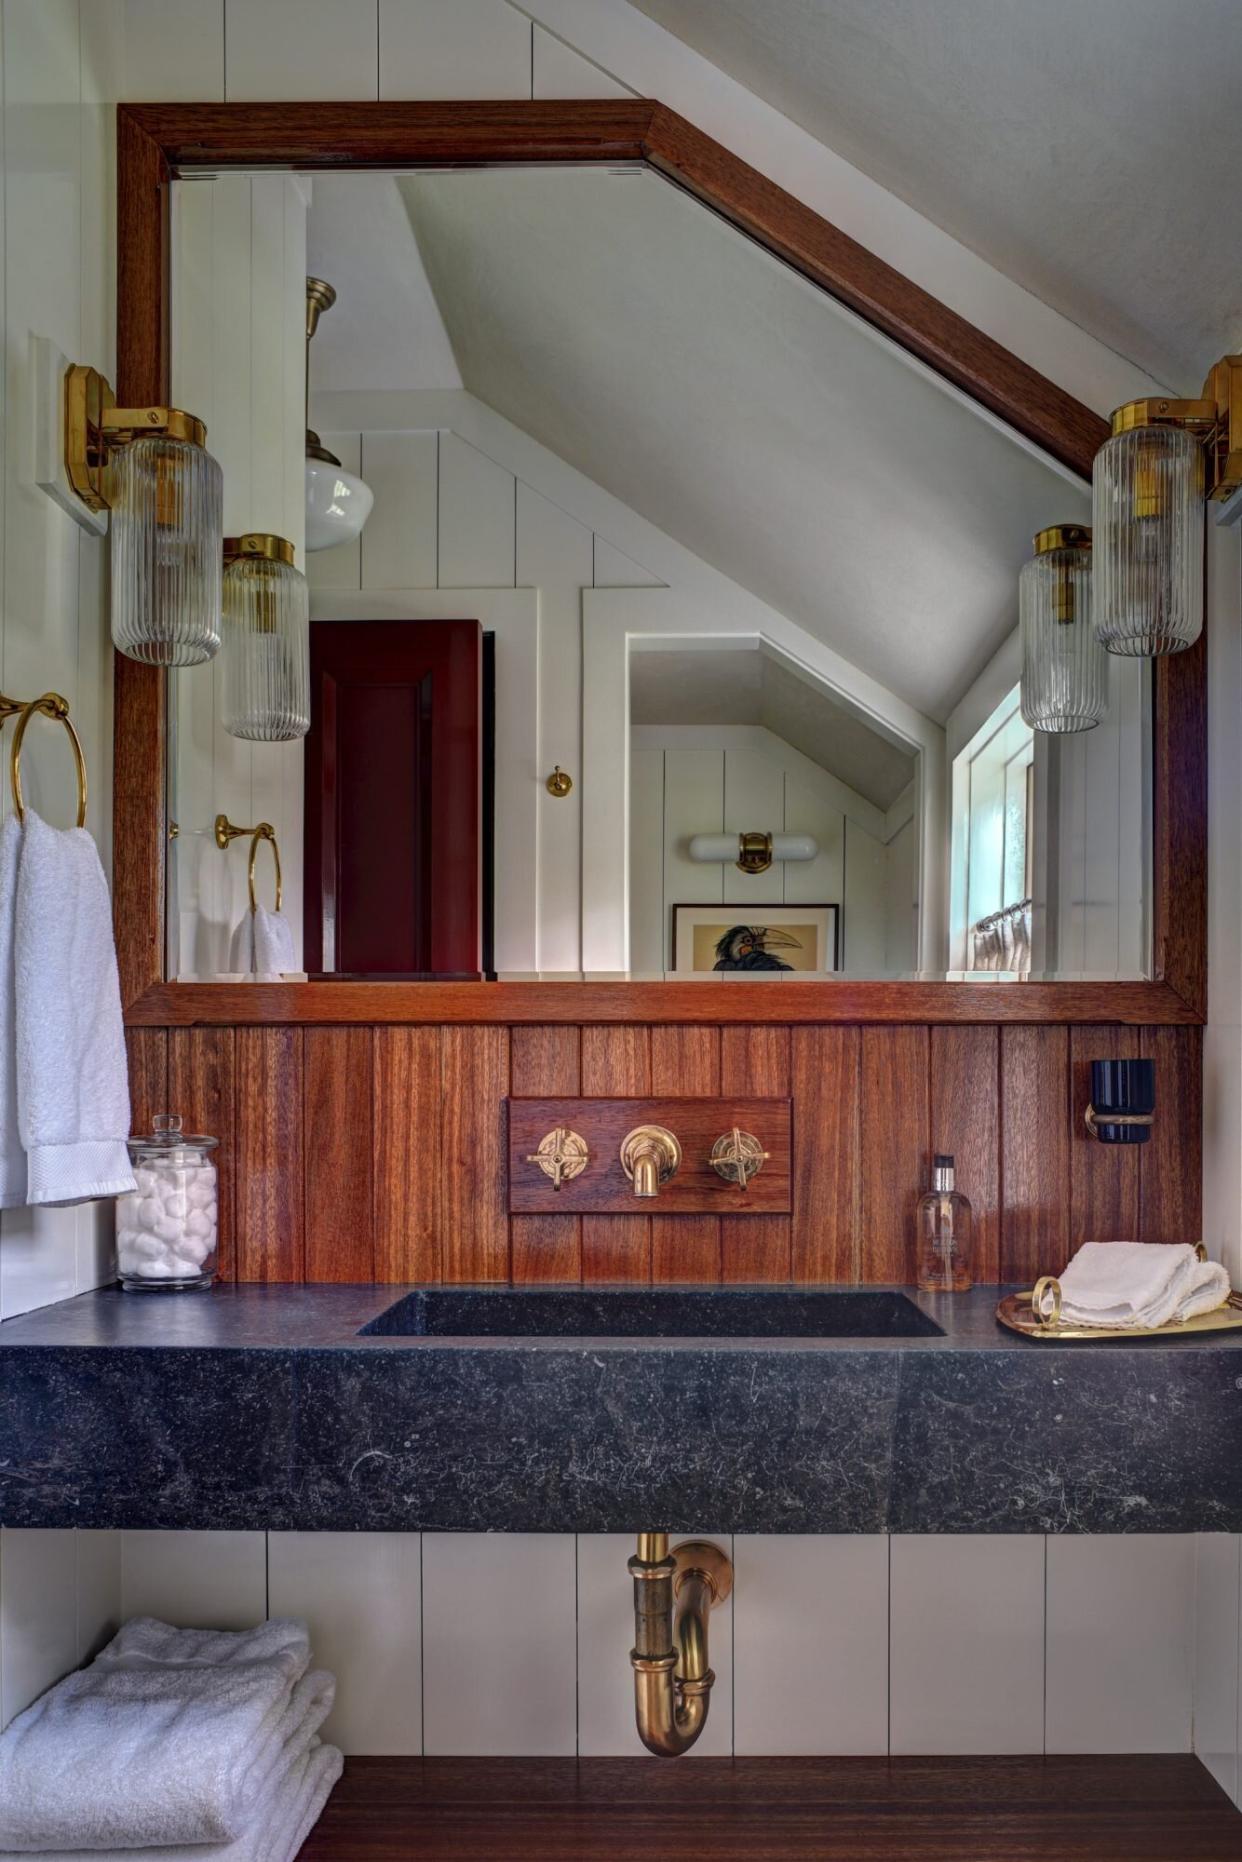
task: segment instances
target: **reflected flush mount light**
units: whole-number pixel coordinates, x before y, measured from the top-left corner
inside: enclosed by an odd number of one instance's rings
[[[310,724],[309,609],[307,581],[294,566],[294,546],[284,538],[266,533],[250,533],[224,540],[223,611],[223,726],[232,736],[249,741],[284,742],[306,736]]]
[[[309,426],[309,348],[321,314],[332,307],[336,300],[334,287],[322,280],[308,276],[306,304],[306,500],[305,545],[308,552],[331,548],[359,537],[373,506],[373,493],[359,476],[345,469]]]
[[[1042,529],[1033,540],[1034,555],[1023,567],[1019,580],[1019,611],[1022,649],[1021,712],[1025,723],[1051,735],[1078,732],[1094,728],[1106,714],[1108,698],[1108,661],[1092,623],[1092,531],[1083,526],[1061,525]]]
[[[110,513],[112,639],[119,652],[140,662],[162,666],[192,666],[212,659],[221,642],[222,473],[218,464],[205,450],[206,427],[192,415],[171,407],[117,408],[111,384],[95,369],[74,363],[64,374],[65,475],[73,493],[92,513]]]
[[[1242,497],[1242,356],[1227,356],[1212,368],[1199,400],[1152,398],[1127,403],[1112,414],[1112,435],[1096,455],[1093,473],[1094,591],[1095,628],[1107,652],[1125,656],[1160,656],[1192,647],[1202,629],[1203,516],[1205,497],[1226,505],[1232,515]]]

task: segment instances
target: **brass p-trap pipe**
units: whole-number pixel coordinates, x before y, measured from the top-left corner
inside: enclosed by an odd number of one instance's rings
[[[635,1644],[630,1660],[634,1671],[636,1724],[642,1743],[656,1756],[679,1757],[697,1741],[707,1721],[714,1676],[708,1661],[708,1620],[711,1609],[729,1596],[733,1577],[731,1561],[721,1548],[707,1541],[685,1541],[669,1552],[667,1533],[642,1533],[628,1567],[634,1582]]]

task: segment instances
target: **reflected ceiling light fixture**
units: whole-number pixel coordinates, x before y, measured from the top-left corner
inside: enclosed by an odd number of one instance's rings
[[[223,689],[222,720],[225,730],[239,739],[267,742],[291,741],[306,735],[310,725],[309,602],[306,579],[294,566],[294,546],[282,537],[266,533],[249,533],[223,540]]]
[[[306,281],[306,456],[305,475],[306,495],[305,546],[308,552],[331,548],[358,538],[369,516],[373,505],[373,493],[360,477],[344,468],[309,426],[309,371],[310,345],[321,315],[336,303],[336,290],[325,281],[309,276]]]
[[[1125,404],[1112,413],[1112,434],[1095,457],[1093,473],[1094,589],[1095,627],[1107,652],[1125,656],[1157,656],[1182,651],[1199,639],[1203,617],[1203,517],[1205,498],[1235,506],[1242,495],[1242,356],[1230,355],[1213,366],[1198,400],[1153,397]]]
[[[222,582],[222,474],[218,462],[205,450],[206,428],[195,416],[171,407],[116,408],[112,385],[96,369],[73,363],[64,376],[65,473],[72,491],[91,512],[111,514],[111,635],[118,652],[145,664],[189,667],[212,659],[220,645]]]
[[[766,832],[744,832],[733,834],[703,834],[692,836],[689,842],[689,857],[699,863],[722,863],[731,859],[742,873],[756,875],[767,871],[774,861],[805,861],[813,859],[818,852],[818,842],[810,835]]]
[[[1034,556],[1023,565],[1019,580],[1019,613],[1022,652],[1021,715],[1034,730],[1054,734],[1075,733],[1093,728],[1106,716],[1108,700],[1108,660],[1092,623],[1092,531],[1084,526],[1060,525],[1042,529],[1033,539]]]

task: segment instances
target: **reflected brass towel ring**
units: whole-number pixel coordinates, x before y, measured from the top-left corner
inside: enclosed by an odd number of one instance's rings
[[[262,821],[253,827],[236,826],[229,821],[226,814],[217,814],[214,826],[216,843],[224,851],[235,838],[250,836],[251,840],[247,873],[250,911],[252,915],[256,909],[255,873],[259,844],[264,841],[271,845],[275,869],[275,909],[278,913],[282,908],[283,884],[280,856],[275,832],[270,822]]]
[[[4,715],[11,715],[13,710],[20,710],[12,744],[10,770],[13,801],[18,821],[25,821],[25,807],[21,781],[20,763],[23,740],[30,718],[38,712],[53,721],[62,723],[68,735],[74,758],[78,793],[77,828],[83,828],[86,822],[88,789],[86,764],[81,742],[70,717],[68,701],[60,694],[49,692],[20,707],[10,704]]]

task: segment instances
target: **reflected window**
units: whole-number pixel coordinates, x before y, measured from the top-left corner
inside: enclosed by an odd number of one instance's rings
[[[954,765],[954,790],[962,805],[956,810],[954,844],[955,898],[961,901],[962,921],[954,929],[964,969],[1025,974],[1031,969],[1035,734],[1021,717],[1019,687],[1015,686],[959,755]]]

